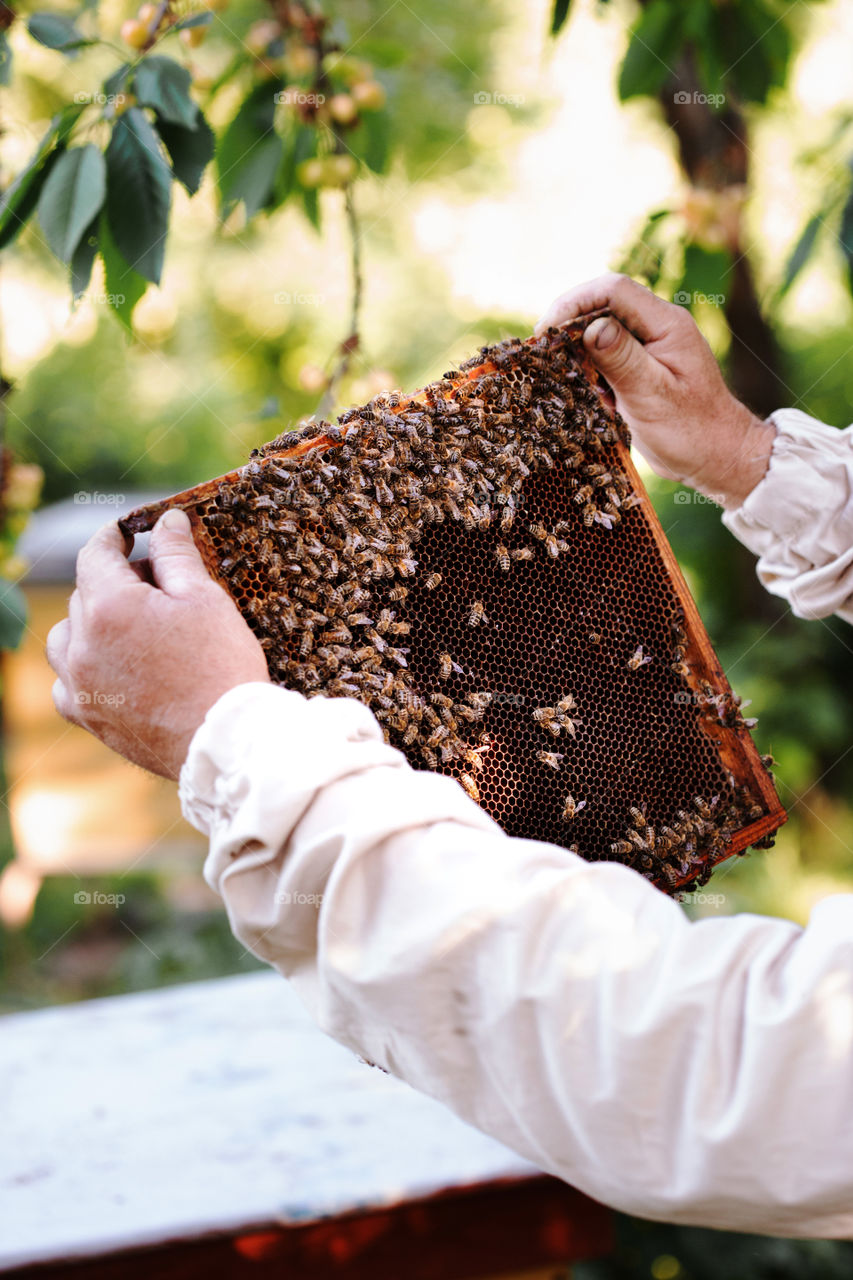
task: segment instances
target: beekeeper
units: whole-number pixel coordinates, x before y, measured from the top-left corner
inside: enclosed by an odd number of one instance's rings
[[[130,564],[116,524],[103,528],[81,552],[69,614],[47,641],[58,710],[131,760],[179,782],[183,813],[211,842],[204,875],[224,900],[231,926],[241,942],[291,980],[324,1031],[547,1170],[608,1204],[643,1217],[768,1233],[826,1237],[853,1237],[853,896],[830,896],[815,908],[808,927],[748,914],[690,923],[680,906],[623,865],[584,862],[561,848],[508,837],[451,779],[412,770],[365,706],[354,700],[309,699],[271,684],[260,645],[225,592],[208,577],[182,512],[169,511],[151,534],[150,567],[155,585]],[[853,614],[853,429],[837,431],[790,407],[762,422],[732,396],[690,314],[621,276],[605,276],[561,296],[542,319],[539,329],[605,306],[613,313],[588,327],[583,341],[609,381],[638,448],[658,473],[692,486],[723,505],[725,523],[758,557],[761,582],[805,618]]]

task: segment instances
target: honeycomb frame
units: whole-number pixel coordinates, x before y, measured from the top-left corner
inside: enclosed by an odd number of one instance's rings
[[[205,566],[232,596],[265,647],[272,680],[312,696],[356,696],[372,708],[390,741],[415,765],[451,775],[511,834],[560,844],[588,858],[625,862],[669,893],[704,884],[716,864],[754,844],[768,844],[786,816],[630,455],[630,438],[580,340],[589,317],[536,339],[498,343],[412,396],[389,392],[329,423],[311,423],[256,450],[247,466],[133,512],[119,523],[128,534],[149,530],[168,506],[186,510]]]

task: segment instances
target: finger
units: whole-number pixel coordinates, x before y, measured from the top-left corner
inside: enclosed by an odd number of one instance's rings
[[[185,512],[176,508],[169,510],[159,519],[152,532],[149,547],[149,560],[154,583],[168,595],[179,597],[192,597],[211,585],[211,579],[193,539],[190,522]]]
[[[551,305],[537,324],[534,331],[537,336],[550,327],[563,324],[591,311],[606,307],[621,320],[644,342],[663,336],[670,328],[679,310],[627,276],[611,273],[580,285],[557,298]]]
[[[657,363],[640,342],[631,334],[612,315],[594,320],[583,333],[584,344],[596,366],[604,375],[614,391],[623,395],[647,391],[657,373]]]
[[[130,563],[130,567],[139,579],[139,580],[148,585],[155,585],[154,579],[151,568],[150,560],[147,557]]]
[[[64,680],[68,675],[67,664],[67,654],[71,631],[71,627],[68,617],[54,626],[48,634],[46,645],[46,657],[53,670]]]
[[[130,568],[127,558],[132,548],[132,539],[128,540],[115,522],[101,528],[80,551],[77,560],[77,586],[83,596],[112,590],[136,581],[136,576]]]

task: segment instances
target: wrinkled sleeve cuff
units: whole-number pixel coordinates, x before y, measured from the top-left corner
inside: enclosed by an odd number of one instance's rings
[[[732,533],[759,557],[758,577],[768,590],[788,600],[797,616],[816,619],[837,612],[845,616],[850,612],[853,583],[853,428],[841,431],[794,409],[781,409],[770,416],[777,430],[767,473],[741,506],[725,513],[722,520]]]

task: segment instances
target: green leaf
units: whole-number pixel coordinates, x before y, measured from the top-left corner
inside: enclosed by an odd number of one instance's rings
[[[102,87],[104,93],[108,98],[112,98],[121,93],[125,90],[126,83],[128,74],[131,68],[131,63],[123,63],[108,77],[104,81]]]
[[[84,104],[71,104],[54,116],[30,163],[7,189],[0,201],[0,249],[12,242],[36,208],[42,189],[51,170],[63,150],[74,125],[84,109]]]
[[[842,211],[838,235],[838,242],[846,261],[849,284],[853,292],[853,187],[852,185]]]
[[[12,52],[5,32],[0,32],[0,86],[8,86],[11,81],[12,75]]]
[[[823,216],[817,213],[808,221],[790,255],[785,268],[782,282],[777,294],[777,300],[782,298],[787,292],[813,252],[819,231],[823,222]]]
[[[550,32],[552,36],[557,36],[565,24],[569,15],[571,0],[554,0],[551,22]]]
[[[106,153],[107,171],[107,212],[112,235],[125,261],[145,279],[160,284],[169,219],[172,174],[162,152],[158,137],[141,109],[133,106],[117,118]]]
[[[724,305],[729,276],[732,266],[732,257],[729,251],[722,249],[709,249],[692,242],[685,247],[683,273],[679,287],[673,295],[673,301],[687,306],[705,302],[720,306]]]
[[[0,579],[0,650],[15,650],[20,643],[27,624],[28,611],[26,600],[20,588],[14,583],[5,579]]]
[[[75,303],[83,294],[88,287],[95,259],[99,248],[98,231],[99,218],[95,217],[87,228],[80,240],[71,259],[70,268],[70,277],[72,296]]]
[[[390,120],[387,111],[364,113],[357,128],[347,136],[347,145],[355,157],[364,162],[369,169],[378,174],[384,173],[388,165],[390,137]]]
[[[190,195],[195,194],[199,188],[206,167],[213,157],[215,149],[215,135],[199,111],[195,128],[188,129],[164,120],[158,120],[158,132],[168,151],[174,175],[182,184]]]
[[[243,202],[247,220],[274,200],[274,186],[284,150],[282,138],[274,131],[275,99],[282,82],[276,79],[263,82],[252,89],[220,139],[217,151],[217,164],[222,218],[226,218],[238,203]]]
[[[318,190],[314,188],[309,189],[307,188],[302,190],[302,202],[304,214],[316,232],[320,232],[321,225],[320,208]]]
[[[52,169],[43,187],[38,204],[38,216],[49,246],[61,262],[69,262],[84,232],[102,207],[106,192],[106,168],[103,154],[97,146],[91,143],[62,152]]]
[[[140,105],[153,107],[160,118],[189,129],[194,128],[199,108],[189,95],[191,80],[190,72],[171,58],[156,56],[148,56],[142,60],[136,70],[133,80],[133,90]]]
[[[112,235],[107,216],[103,212],[100,218],[98,234],[99,248],[104,265],[107,302],[127,329],[132,332],[132,315],[134,308],[146,291],[148,282],[126,262]]]
[[[674,62],[683,42],[680,11],[667,0],[651,0],[632,28],[628,48],[620,70],[618,86],[619,97],[623,101],[635,96],[656,94],[666,81],[675,76]]]
[[[296,171],[300,163],[314,156],[317,150],[318,131],[314,128],[297,124],[291,134],[285,139],[283,156],[275,179],[273,196],[276,208],[282,205],[297,188]]]
[[[55,50],[68,51],[97,42],[83,36],[72,19],[64,15],[46,12],[32,14],[27,23],[27,29],[30,35],[42,45]]]
[[[785,81],[792,54],[792,37],[786,22],[764,4],[753,0],[741,0],[727,16],[716,10],[716,21],[721,31],[721,39],[726,42],[729,70],[727,77],[734,85],[742,101],[764,103],[771,88],[781,86]]]
[[[187,28],[210,25],[213,19],[213,13],[209,11],[207,12],[197,13],[175,22],[170,29],[173,31],[179,31]]]

